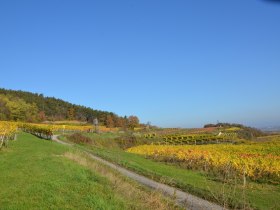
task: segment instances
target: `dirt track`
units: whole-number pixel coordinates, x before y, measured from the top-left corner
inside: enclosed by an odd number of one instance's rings
[[[144,185],[156,190],[160,191],[166,195],[171,197],[175,197],[177,203],[181,206],[185,207],[186,209],[197,210],[219,210],[226,209],[214,203],[213,203],[190,194],[169,186],[165,184],[160,183],[131,171],[103,159],[94,155],[88,151],[83,150],[91,157],[91,158],[104,164],[116,170],[125,176],[126,176]],[[53,135],[53,141],[66,145],[72,146],[73,145],[59,140],[57,135]]]

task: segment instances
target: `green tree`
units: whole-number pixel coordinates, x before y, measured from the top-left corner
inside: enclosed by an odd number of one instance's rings
[[[9,114],[8,118],[9,120],[18,121],[25,121],[34,122],[38,120],[38,109],[35,103],[31,104],[26,103],[23,99],[17,98],[8,98],[6,105],[7,109],[9,110]]]

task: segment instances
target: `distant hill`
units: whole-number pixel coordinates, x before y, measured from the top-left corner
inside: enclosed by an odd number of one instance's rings
[[[121,127],[125,126],[128,122],[129,118],[125,117],[121,117],[116,114],[112,112],[105,111],[95,110],[91,108],[80,105],[73,104],[57,98],[51,97],[46,97],[42,94],[34,93],[18,90],[9,90],[0,88],[0,120],[26,121],[33,122],[51,121],[64,120],[71,120],[86,121],[92,123],[94,118],[98,118],[99,123],[105,125],[109,127]],[[138,118],[134,116],[131,116],[133,119]]]
[[[240,130],[236,132],[240,138],[249,139],[251,139],[255,137],[258,137],[266,135],[262,130],[255,128],[246,126],[241,124],[233,123],[218,123],[216,124],[208,124],[204,125],[204,128],[215,127],[228,128],[235,127],[240,128]]]
[[[271,132],[280,132],[280,126],[266,126],[268,127],[264,127],[260,128],[262,131]]]

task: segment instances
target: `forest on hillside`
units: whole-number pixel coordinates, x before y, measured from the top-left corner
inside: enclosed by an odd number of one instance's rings
[[[122,117],[112,112],[105,111],[95,110],[91,108],[80,105],[76,105],[57,98],[51,97],[46,97],[42,94],[34,93],[18,90],[9,90],[0,88],[0,120],[20,121],[33,122],[55,121],[66,120],[72,120],[85,121],[92,124],[94,118],[98,118],[99,124],[109,127],[135,127],[139,125],[139,120],[137,116]]]

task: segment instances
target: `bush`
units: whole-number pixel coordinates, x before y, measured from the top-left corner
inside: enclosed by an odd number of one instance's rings
[[[120,148],[125,149],[136,146],[145,144],[149,144],[153,142],[149,139],[141,138],[142,137],[137,137],[134,135],[125,135],[127,136],[123,136],[115,138],[114,141],[118,144]]]
[[[88,144],[92,143],[92,142],[91,138],[84,136],[80,133],[75,133],[69,136],[67,136],[67,139],[75,143],[79,144],[81,143]]]

